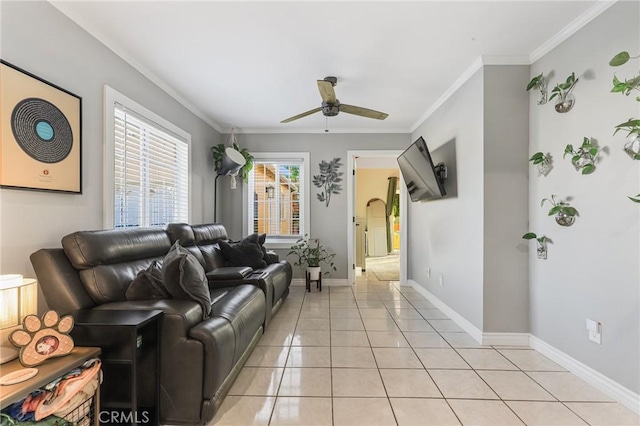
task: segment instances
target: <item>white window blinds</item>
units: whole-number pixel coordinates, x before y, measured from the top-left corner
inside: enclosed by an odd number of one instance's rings
[[[114,145],[113,149],[114,167],[113,185],[114,201],[113,209],[114,215],[113,228],[144,226],[149,227],[162,227],[171,222],[189,222],[189,146],[186,140],[153,121],[116,102],[114,102]]]
[[[249,176],[248,193],[248,232],[267,233],[270,239],[289,239],[293,237],[298,238],[303,235],[305,227],[305,218],[304,211],[306,207],[304,201],[305,190],[304,171],[305,164],[303,159],[286,158],[281,160],[275,159],[254,159],[254,166]]]

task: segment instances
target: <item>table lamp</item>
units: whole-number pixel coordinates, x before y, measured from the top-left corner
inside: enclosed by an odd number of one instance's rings
[[[9,334],[15,329],[22,324],[24,317],[30,314],[37,314],[37,292],[38,294],[37,281],[34,279],[24,279],[22,275],[14,274],[0,275],[0,364],[3,364],[18,357],[19,349],[13,346],[8,340]]]

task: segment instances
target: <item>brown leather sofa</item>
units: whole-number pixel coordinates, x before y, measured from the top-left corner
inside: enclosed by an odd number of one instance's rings
[[[263,332],[268,320],[286,297],[291,279],[291,266],[285,261],[277,261],[262,270],[225,267],[217,242],[227,238],[226,230],[219,224],[196,225],[170,224],[167,230],[143,228],[75,232],[62,238],[62,248],[39,250],[31,255],[31,261],[49,307],[64,315],[80,309],[121,310],[150,310],[159,309],[163,311],[160,354],[160,416],[162,424],[204,424],[212,419],[238,374]],[[201,306],[193,300],[171,299],[126,301],[125,291],[140,270],[146,269],[154,260],[162,260],[176,239],[198,259],[205,269],[209,283],[212,311],[209,317],[204,320]]]

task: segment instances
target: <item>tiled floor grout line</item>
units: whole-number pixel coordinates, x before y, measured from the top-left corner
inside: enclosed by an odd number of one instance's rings
[[[431,316],[428,312],[422,313],[417,309],[439,309],[434,306],[433,308],[427,307],[417,308],[413,302],[419,302],[425,300],[430,303],[425,297],[420,300],[409,300],[407,296],[415,299],[414,295],[409,295],[411,291],[406,294],[393,283],[382,285],[375,285],[381,281],[367,280],[363,286],[368,291],[357,292],[355,286],[350,286],[348,291],[344,291],[344,295],[332,297],[332,288],[327,286],[327,296],[317,299],[318,303],[313,303],[312,309],[318,309],[317,319],[315,311],[312,316],[304,319],[314,319],[321,320],[325,318],[321,312],[326,305],[328,312],[329,356],[329,367],[330,375],[329,379],[331,408],[331,424],[336,423],[333,386],[333,374],[336,369],[345,368],[371,368],[369,367],[348,367],[334,367],[333,351],[334,345],[333,332],[341,331],[354,333],[358,330],[352,330],[355,326],[342,330],[334,329],[332,309],[343,309],[348,310],[357,309],[357,317],[362,325],[362,329],[367,340],[369,350],[373,357],[375,367],[383,387],[384,393],[397,426],[399,422],[396,411],[391,402],[391,397],[381,372],[381,368],[374,349],[379,348],[411,349],[411,353],[417,358],[421,366],[435,386],[440,396],[434,397],[418,396],[414,397],[406,396],[400,396],[396,398],[411,399],[425,399],[444,400],[448,408],[460,424],[464,424],[449,400],[486,401],[501,401],[515,417],[526,424],[523,418],[506,402],[549,403],[559,403],[573,415],[588,425],[589,422],[568,406],[567,403],[585,403],[616,404],[616,401],[563,401],[532,377],[531,373],[547,372],[556,373],[566,373],[573,374],[569,371],[545,370],[525,370],[500,351],[514,349],[536,351],[532,348],[506,347],[496,348],[496,344],[478,347],[474,346],[465,347],[466,341],[458,342],[463,346],[455,347],[441,333],[453,333],[457,331],[439,331],[425,315]],[[413,333],[426,333],[435,334],[447,344],[447,348],[426,346],[424,349],[451,349],[455,355],[463,360],[468,369],[452,368],[434,368],[430,370],[453,370],[472,371],[495,395],[497,399],[485,398],[446,398],[422,359],[418,356],[417,349],[423,349],[419,346],[415,347],[408,339],[406,333],[412,332],[412,326],[406,326],[404,331],[398,323],[404,321],[408,325],[412,319],[423,321],[430,326],[432,330],[425,331],[421,330],[413,331]],[[554,400],[510,399],[504,399],[489,383],[480,373],[485,371],[520,372],[547,393]],[[312,326],[310,330],[297,330],[305,308],[305,302],[313,302],[310,293],[305,291],[298,308],[291,311],[298,311],[294,321],[295,322],[289,344],[284,346],[287,350],[282,371],[269,417],[268,424],[273,421],[280,392],[283,385],[284,374],[288,363],[291,358],[294,341],[297,331],[303,335],[308,331],[315,331],[315,327],[321,328],[323,321],[311,322]],[[466,350],[492,350],[498,353],[501,359],[505,360],[516,369],[506,370],[502,368],[486,368],[476,369],[471,364],[462,354]],[[386,336],[375,336],[381,342],[374,348],[370,332],[379,332],[394,333],[398,330],[408,346],[399,346],[397,339],[393,340],[394,346],[386,340]],[[374,329],[370,330],[365,326],[365,319],[370,320],[388,320],[389,316],[396,328],[390,331],[386,325],[379,330]],[[384,318],[363,318],[363,309],[380,309],[378,302],[381,303],[388,316]],[[402,315],[409,312],[400,311],[398,314],[398,309],[412,309],[419,314],[419,318],[403,318]],[[357,348],[351,339],[342,345],[346,347]],[[294,397],[298,398],[319,398],[312,395]],[[371,397],[353,395],[355,396],[343,398],[373,398]],[[381,299],[388,296],[390,291],[394,292],[391,295],[394,299]],[[434,320],[452,320],[449,318],[434,318]],[[310,347],[304,345],[301,340],[299,348]],[[358,293],[367,294],[367,296],[356,297]],[[336,307],[332,306],[335,301],[340,301]],[[462,331],[458,333],[469,336],[466,332]],[[238,395],[242,396],[264,396],[262,395]],[[396,301],[402,301],[408,304],[404,305]],[[343,292],[335,291],[334,296]],[[426,345],[432,344],[428,339]],[[299,368],[315,368],[302,366]],[[345,316],[351,315],[345,311]],[[375,300],[377,303],[368,303]],[[273,346],[264,346],[268,349]],[[325,342],[324,338],[319,343]],[[322,300],[328,300],[325,304]],[[343,318],[335,318],[336,321]],[[370,314],[376,316],[375,312]],[[344,318],[351,321],[351,318]],[[417,341],[417,345],[422,344]],[[296,296],[296,305],[298,299]],[[342,302],[347,300],[351,302]],[[411,370],[417,369],[405,368]],[[399,298],[393,297],[397,295]],[[406,369],[404,368],[394,370]]]

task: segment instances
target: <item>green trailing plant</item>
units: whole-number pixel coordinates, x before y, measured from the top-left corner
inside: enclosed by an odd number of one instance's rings
[[[563,156],[564,159],[567,155],[571,155],[571,161],[576,170],[581,172],[583,174],[589,174],[595,171],[596,166],[595,165],[596,158],[599,152],[599,147],[592,143],[589,137],[584,137],[582,145],[575,150],[572,144],[568,144],[565,148]]]
[[[640,119],[636,119],[630,118],[627,122],[621,123],[616,126],[615,127],[614,135],[621,130],[627,131],[627,141],[623,148],[626,153],[634,160],[640,160]]]
[[[547,202],[552,205],[551,209],[549,210],[548,215],[550,216],[554,215],[558,213],[563,213],[569,216],[574,216],[579,215],[578,211],[573,207],[570,206],[568,202],[562,201],[557,201],[556,199],[557,195],[553,194],[550,198],[544,198],[541,202],[541,206],[544,206],[545,202]]]
[[[531,240],[535,239],[537,242],[537,252],[538,258],[546,259],[547,255],[547,241],[550,241],[546,236],[542,236],[538,237],[536,233],[529,232],[524,234],[522,238],[527,240]]]
[[[547,176],[550,171],[551,171],[552,167],[552,158],[550,154],[545,154],[542,152],[537,152],[531,156],[529,160],[532,164],[536,166],[540,175]]]
[[[613,80],[613,87],[611,90],[612,93],[621,93],[628,96],[635,90],[640,91],[640,72],[639,74],[629,79],[625,79],[624,81],[620,81],[614,73]],[[627,51],[622,51],[617,54],[609,61],[609,65],[613,67],[621,66],[627,63],[631,59],[635,59],[640,57],[640,55],[632,57],[630,55]],[[640,102],[640,96],[636,96],[636,100]]]
[[[528,240],[535,239],[540,247],[544,247],[544,246],[548,239],[546,236],[542,236],[538,237],[535,233],[530,232],[525,234],[524,234],[522,238]]]
[[[543,73],[542,73],[537,76],[532,78],[532,80],[527,84],[526,90],[529,91],[535,88],[538,90],[538,100],[537,102],[539,106],[547,102],[546,82],[544,78]]]
[[[320,173],[321,174],[313,176],[313,182],[316,187],[323,189],[321,193],[317,194],[317,197],[320,202],[325,202],[325,206],[328,208],[332,194],[339,194],[342,189],[339,182],[341,182],[343,173],[338,171],[342,165],[339,158],[335,158],[328,162],[324,160],[319,163]]]
[[[549,96],[549,101],[558,96],[561,101],[564,101],[573,89],[575,85],[579,79],[575,77],[575,73],[572,72],[567,78],[564,83],[560,83],[555,86],[550,97]]]
[[[249,174],[253,167],[254,161],[254,157],[249,153],[248,149],[244,148],[241,149],[236,142],[232,142],[232,147],[242,154],[245,159],[245,165],[240,169],[239,174],[245,183],[248,183]],[[228,147],[222,143],[212,147],[212,154],[214,162],[214,169],[217,171],[221,168],[222,160],[225,150]]]
[[[311,267],[317,267],[321,266],[321,263],[325,263],[333,272],[337,270],[334,263],[334,258],[336,254],[330,252],[320,244],[319,240],[315,239],[310,239],[306,233],[303,238],[297,240],[295,244],[289,248],[290,250],[287,256],[293,255],[297,258],[294,262],[294,265],[304,269]],[[324,275],[328,275],[330,271],[324,271]]]
[[[640,203],[640,193],[635,196],[631,197],[632,196],[628,197],[631,201],[632,201],[636,203]]]

